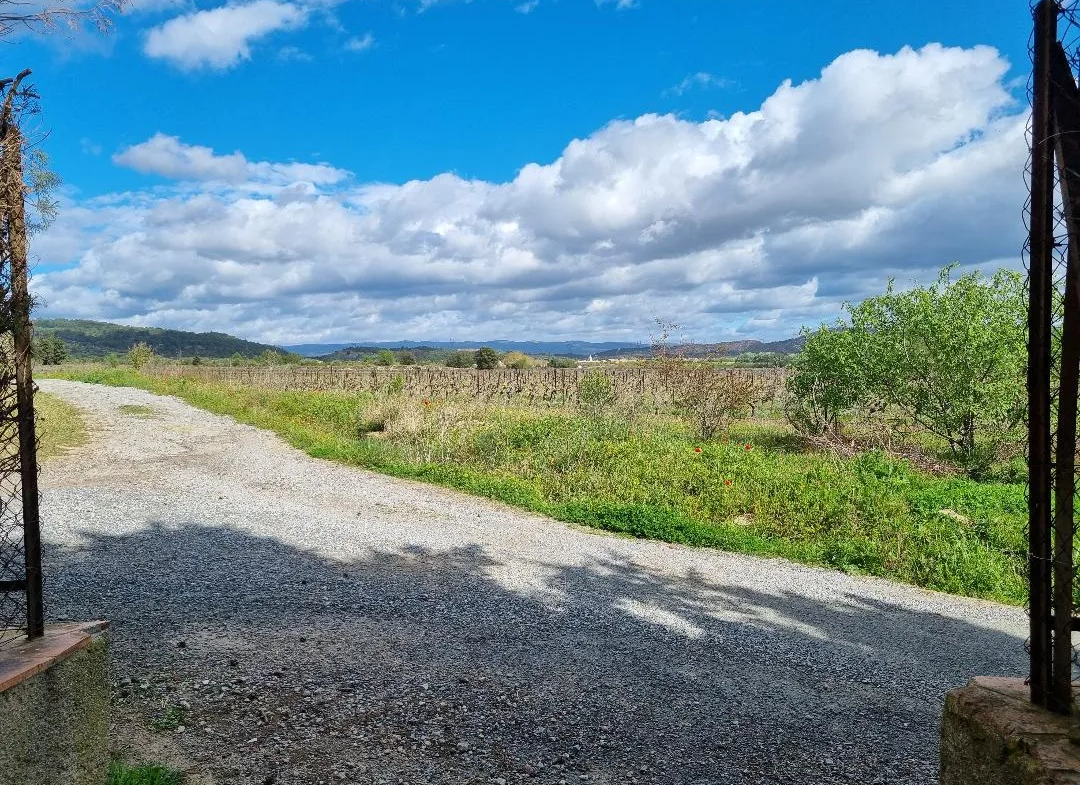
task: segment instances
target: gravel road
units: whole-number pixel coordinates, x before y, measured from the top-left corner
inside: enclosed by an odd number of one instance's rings
[[[43,474],[48,613],[52,619],[110,619],[117,718],[143,730],[156,722],[164,748],[180,752],[200,781],[265,785],[303,783],[936,783],[937,733],[943,694],[976,674],[1021,675],[1025,618],[1020,610],[781,562],[609,536],[565,525],[461,494],[311,459],[270,434],[146,392],[43,379],[40,387],[84,408],[95,432],[90,445],[46,463]]]

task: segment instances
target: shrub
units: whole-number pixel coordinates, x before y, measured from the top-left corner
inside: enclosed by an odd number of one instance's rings
[[[389,349],[382,349],[377,354],[375,358],[375,364],[378,366],[388,367],[394,365],[394,355]]]
[[[32,356],[45,365],[61,364],[67,360],[67,347],[63,340],[57,336],[48,335],[33,339],[31,350]]]
[[[399,364],[406,366],[416,365],[416,356],[411,352],[405,351],[403,352],[399,352],[397,360]]]
[[[499,362],[499,358],[498,354],[493,348],[487,347],[482,347],[475,352],[474,357],[474,361],[477,368],[483,370],[488,370],[496,368]]]
[[[509,352],[503,356],[503,363],[506,367],[516,369],[529,369],[535,367],[536,363],[531,357],[521,352]]]
[[[129,362],[136,371],[140,370],[145,366],[152,362],[154,355],[153,349],[149,345],[144,342],[139,342],[132,346],[128,353],[128,358]]]
[[[578,365],[578,361],[572,358],[552,357],[548,361],[549,367],[556,368],[576,368]]]
[[[582,412],[595,419],[610,411],[616,402],[617,398],[611,377],[602,371],[590,370],[580,381],[578,391],[578,405]]]
[[[1022,278],[1016,273],[1002,270],[988,280],[976,271],[952,280],[952,266],[944,268],[935,284],[897,293],[891,281],[885,293],[848,308],[851,325],[811,332],[788,387],[793,399],[789,415],[796,426],[809,431],[836,430],[844,411],[889,408],[903,413],[910,421],[943,439],[956,459],[971,468],[986,462],[999,446],[1015,439],[1025,411],[1026,309]]]
[[[446,361],[446,366],[453,368],[473,368],[475,365],[475,357],[474,353],[463,351],[456,351],[449,355]]]

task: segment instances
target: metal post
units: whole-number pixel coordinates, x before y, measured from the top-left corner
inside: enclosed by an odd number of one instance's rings
[[[1053,604],[1054,618],[1053,684],[1049,708],[1063,714],[1072,713],[1072,625],[1074,569],[1073,550],[1078,388],[1080,384],[1080,96],[1066,52],[1060,43],[1055,42],[1051,70],[1052,110],[1055,145],[1062,202],[1068,234],[1068,242],[1061,338],[1055,467]]]
[[[1032,703],[1048,706],[1052,666],[1050,603],[1051,591],[1051,397],[1051,343],[1053,220],[1053,149],[1051,135],[1051,52],[1057,38],[1057,4],[1052,0],[1040,0],[1034,11],[1035,28],[1033,61],[1031,211],[1030,215],[1028,350],[1029,456],[1029,546],[1030,686]]]

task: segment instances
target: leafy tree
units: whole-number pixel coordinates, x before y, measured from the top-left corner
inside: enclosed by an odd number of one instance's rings
[[[128,361],[136,371],[140,370],[152,361],[154,354],[153,350],[146,342],[139,342],[132,346],[128,353]]]
[[[32,355],[44,365],[60,364],[67,360],[68,354],[66,345],[62,339],[57,336],[47,335],[39,338],[35,338],[32,345]]]
[[[244,356],[238,352],[235,352],[230,358],[230,365],[234,367],[238,367],[244,364],[245,360]]]
[[[812,332],[804,328],[802,334],[806,339],[803,350],[793,361],[793,372],[787,383],[789,395],[786,410],[788,419],[798,431],[812,435],[839,432],[841,419],[866,402],[869,395],[864,372],[857,353],[856,334],[841,323],[831,327],[824,326]]]
[[[885,293],[849,307],[850,327],[809,334],[806,348],[797,360],[789,387],[796,401],[810,406],[815,395],[822,403],[823,420],[834,428],[844,409],[886,406],[903,413],[914,423],[944,439],[957,459],[971,466],[979,459],[980,442],[991,447],[1013,438],[1025,412],[1026,311],[1022,276],[1004,269],[988,279],[976,271],[953,279],[951,266],[944,269],[935,284],[898,293],[891,281]]]
[[[506,353],[503,357],[503,363],[506,367],[516,369],[526,369],[533,368],[536,363],[531,357],[521,352],[513,351]]]
[[[578,365],[578,361],[571,358],[557,357],[551,357],[548,361],[549,367],[556,368],[576,368]]]
[[[492,347],[483,347],[474,352],[474,361],[477,368],[483,370],[488,370],[496,368],[499,362],[499,355]]]
[[[408,366],[416,364],[416,357],[412,352],[406,351],[398,353],[398,363],[402,365]]]
[[[389,349],[382,349],[377,354],[375,360],[375,364],[379,366],[389,367],[394,365],[394,355]]]
[[[446,362],[446,367],[457,368],[472,368],[475,364],[475,358],[474,353],[462,351],[457,351],[448,356]]]

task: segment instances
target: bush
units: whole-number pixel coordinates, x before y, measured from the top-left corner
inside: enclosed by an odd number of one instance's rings
[[[578,407],[588,416],[595,419],[610,411],[616,402],[617,398],[611,377],[606,373],[596,370],[591,370],[581,379],[578,389]]]
[[[406,366],[416,365],[416,356],[411,352],[405,351],[403,352],[399,352],[397,360],[399,364]]]
[[[389,367],[394,365],[394,355],[389,349],[383,349],[378,352],[375,358],[375,365],[385,367]]]
[[[885,293],[848,308],[851,323],[809,334],[805,350],[797,360],[788,388],[792,395],[791,418],[794,425],[808,431],[838,430],[841,415],[847,410],[890,409],[903,413],[911,422],[945,440],[954,458],[970,468],[983,464],[1001,445],[1016,439],[1025,413],[1026,309],[1023,280],[1017,273],[1002,270],[988,280],[976,271],[952,280],[952,267],[946,267],[935,284],[897,293],[891,281]]]
[[[145,366],[152,362],[154,355],[153,349],[144,342],[139,342],[132,346],[128,353],[128,361],[136,371],[140,370]]]
[[[453,368],[473,368],[475,365],[475,357],[474,353],[463,351],[452,352],[446,360],[446,366]]]
[[[552,357],[548,361],[549,367],[556,368],[576,368],[578,365],[578,361],[572,358]]]
[[[63,340],[57,336],[47,335],[32,340],[31,355],[44,365],[52,365],[64,363],[68,356],[67,347]]]
[[[488,370],[496,368],[499,362],[499,358],[498,354],[493,348],[487,347],[483,347],[474,353],[474,361],[477,368],[483,370]]]
[[[521,352],[509,352],[503,356],[503,363],[506,367],[516,369],[529,369],[535,367],[536,363],[531,357]]]

